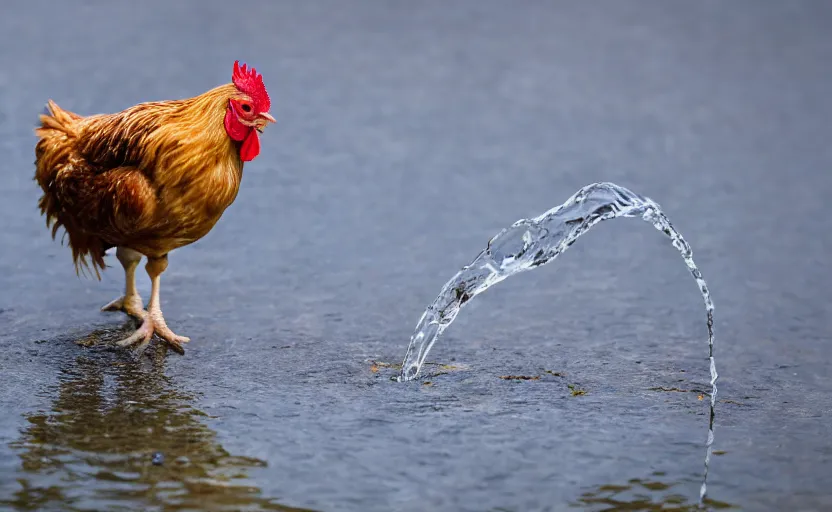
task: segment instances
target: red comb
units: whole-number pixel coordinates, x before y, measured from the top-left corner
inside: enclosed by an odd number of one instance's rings
[[[247,64],[243,64],[240,68],[239,61],[235,61],[233,70],[232,81],[237,88],[242,92],[249,95],[255,104],[256,109],[260,112],[268,112],[270,108],[270,100],[263,81],[262,75],[258,74],[253,66],[247,70]]]

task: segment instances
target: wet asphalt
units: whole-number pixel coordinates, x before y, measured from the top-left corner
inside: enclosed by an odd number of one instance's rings
[[[538,215],[593,181],[612,181],[655,199],[691,244],[716,305],[716,362],[720,375],[715,437],[708,486],[713,508],[810,511],[832,509],[832,430],[830,240],[832,81],[832,4],[825,2],[643,0],[631,2],[246,2],[41,2],[9,2],[0,27],[0,510],[45,510],[653,510],[662,504],[695,505],[701,484],[707,427],[707,341],[702,300],[678,253],[649,225],[629,218],[601,224],[554,263],[497,285],[468,305],[430,354],[426,377],[411,384],[390,382],[418,318],[448,278],[477,254],[492,235],[518,218]],[[112,347],[131,328],[123,316],[98,311],[121,292],[124,278],[113,256],[101,282],[75,277],[68,248],[52,241],[37,211],[32,127],[47,98],[80,114],[116,111],[139,102],[192,96],[228,80],[235,58],[253,64],[263,73],[278,122],[263,135],[261,157],[246,166],[240,195],[213,231],[200,242],[172,253],[162,284],[162,305],[171,328],[192,339],[182,357],[155,344],[141,356]],[[150,283],[140,272],[140,289],[147,298]]]

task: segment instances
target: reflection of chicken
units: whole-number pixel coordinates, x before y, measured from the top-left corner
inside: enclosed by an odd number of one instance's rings
[[[118,343],[124,347],[138,342],[146,344],[155,332],[179,352],[188,338],[175,335],[167,326],[160,308],[160,277],[168,265],[167,255],[172,250],[197,241],[209,232],[238,194],[244,161],[255,159],[260,149],[258,132],[275,119],[269,114],[270,100],[260,75],[235,62],[231,84],[222,85],[194,98],[140,104],[118,113],[83,117],[62,109],[52,101],[48,103],[50,115],[41,115],[41,126],[35,131],[40,139],[36,147],[36,179],[44,193],[39,204],[54,237],[61,226],[66,230],[77,270],[91,268],[100,279],[106,249],[117,247],[116,256],[125,269],[126,281],[125,296],[104,306],[103,310],[120,310],[143,321],[137,332]],[[146,269],[152,281],[151,298],[145,311],[135,286],[135,271],[143,254],[148,258]]]
[[[9,445],[20,459],[20,468],[14,476],[4,472],[8,485],[0,485],[4,489],[17,488],[13,494],[0,492],[0,510],[192,510],[237,511],[243,510],[303,512],[299,509],[282,506],[264,495],[247,473],[266,466],[266,462],[256,458],[233,455],[217,442],[217,435],[204,422],[206,414],[194,407],[194,398],[164,374],[164,349],[160,346],[139,364],[116,353],[91,349],[82,357],[63,359],[58,386],[40,391],[52,394],[51,411],[42,411],[29,415],[18,439]],[[123,335],[118,331],[97,331],[86,337],[86,345],[105,345],[110,337]],[[164,465],[152,466],[154,452],[164,453]]]

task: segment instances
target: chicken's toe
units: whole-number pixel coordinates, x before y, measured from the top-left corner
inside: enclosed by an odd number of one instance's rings
[[[135,332],[130,336],[117,342],[117,345],[121,347],[127,347],[138,344],[141,346],[145,346],[150,340],[154,333],[154,327],[152,319],[146,314],[145,318]]]
[[[183,354],[184,352],[183,344],[189,342],[191,338],[177,335],[168,327],[160,310],[151,310],[148,315],[153,320],[155,328],[155,333],[169,344],[176,351]]]
[[[136,295],[130,296],[123,296],[112,301],[101,308],[101,311],[108,312],[112,312],[121,311],[136,319],[143,319],[146,315],[140,296]]]
[[[112,301],[101,307],[101,312],[111,312],[122,311],[123,307],[124,297],[120,297]]]

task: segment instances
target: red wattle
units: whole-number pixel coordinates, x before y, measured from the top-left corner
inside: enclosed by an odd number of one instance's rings
[[[240,150],[240,159],[245,162],[252,160],[259,155],[260,150],[260,146],[258,133],[255,129],[251,129],[244,140]]]
[[[243,143],[240,149],[240,157],[243,162],[250,161],[259,156],[260,148],[259,138],[257,132],[254,128],[242,124],[238,119],[234,111],[229,106],[224,121],[225,129],[231,139],[238,142],[242,141]]]

